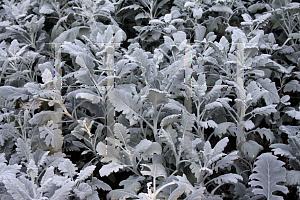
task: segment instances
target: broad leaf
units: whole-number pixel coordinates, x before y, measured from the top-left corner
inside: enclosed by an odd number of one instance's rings
[[[262,188],[256,188],[251,191],[256,195],[262,194],[263,195],[268,199],[266,200],[277,200],[281,199],[283,200],[283,197],[276,195],[272,194],[276,191],[279,191],[285,194],[289,193],[288,192],[288,188],[286,186],[282,185],[278,185],[279,182],[285,182],[286,180],[286,168],[282,167],[285,163],[276,159],[278,158],[270,153],[264,153],[258,157],[258,159],[254,164],[257,166],[252,170],[257,173],[250,174],[250,179],[252,180],[248,183],[252,186],[256,187],[258,186]]]

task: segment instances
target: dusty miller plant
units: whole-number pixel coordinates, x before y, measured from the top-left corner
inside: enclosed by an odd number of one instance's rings
[[[274,199],[297,198],[295,189],[299,191],[300,164],[299,151],[299,124],[300,114],[298,101],[299,83],[299,16],[295,15],[299,10],[299,4],[284,0],[275,0],[263,3],[251,1],[224,0],[220,1],[180,1],[131,0],[47,1],[37,0],[15,1],[4,0],[1,8],[0,37],[0,85],[0,183],[1,199],[54,199],[109,199],[235,199]],[[114,44],[114,87],[108,85],[111,74],[107,70],[108,64],[106,60],[109,44]],[[108,108],[114,108],[115,118],[113,129],[106,122]],[[59,71],[52,66],[57,65],[57,49],[52,44],[60,44],[61,67]],[[132,29],[119,25],[126,20],[136,21]],[[244,72],[243,83],[238,77],[242,67]],[[228,25],[234,17],[240,17],[233,26]],[[184,106],[187,98],[192,99],[190,107]],[[190,44],[190,57],[186,58],[187,48]],[[242,52],[238,43],[245,44]],[[186,63],[191,63],[191,68],[186,68]],[[190,85],[185,78],[190,75]],[[284,31],[278,35],[277,29]],[[244,104],[240,103],[244,94]],[[61,88],[60,84],[70,86]]]

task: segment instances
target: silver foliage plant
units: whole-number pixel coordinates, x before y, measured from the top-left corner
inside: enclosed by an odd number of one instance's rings
[[[52,200],[75,199],[81,200],[114,199],[183,199],[187,200],[204,199],[276,199],[299,198],[300,188],[299,126],[300,114],[300,105],[297,100],[300,89],[299,55],[300,21],[299,16],[300,4],[285,0],[272,0],[267,3],[235,0],[192,0],[188,1],[178,0],[75,0],[71,1],[61,0],[52,1],[36,0],[4,0],[0,12],[0,126],[0,199],[11,200]],[[114,44],[114,76],[107,69],[107,58],[108,44]],[[244,81],[237,79],[238,65],[243,67]],[[115,117],[113,124],[107,124],[106,119],[114,111]],[[245,44],[242,56],[237,43]],[[240,104],[242,93],[245,97],[244,104]],[[61,88],[61,84],[73,87]],[[54,44],[60,44],[56,50]],[[110,82],[114,78],[114,87]],[[298,191],[290,194],[293,189]],[[237,126],[242,128],[236,131]]]

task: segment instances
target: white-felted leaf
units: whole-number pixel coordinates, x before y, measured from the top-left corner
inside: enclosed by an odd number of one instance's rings
[[[260,107],[256,108],[252,111],[251,112],[255,114],[265,115],[266,116],[271,114],[272,113],[277,112],[276,107],[276,105],[272,104],[274,105],[263,106],[265,107]]]
[[[178,153],[177,152],[175,144],[176,144],[177,140],[176,138],[177,136],[176,130],[173,129],[171,125],[169,125],[166,129],[165,131],[165,129],[161,129],[160,134],[160,136],[158,137],[162,138],[162,141],[169,145],[171,148],[174,154]]]
[[[198,24],[197,25],[196,24],[194,28],[195,32],[195,40],[202,41],[204,37],[206,32],[206,27],[204,26],[202,26]]]
[[[82,181],[86,179],[92,174],[96,167],[97,166],[91,165],[93,166],[89,166],[81,170],[78,174],[77,178],[75,182],[76,183],[80,181]]]
[[[113,189],[107,184],[101,180],[97,179],[99,178],[93,177],[92,178],[92,182],[91,182],[93,190],[94,189],[98,189],[96,188],[101,189],[107,191],[109,191]]]
[[[14,100],[14,101],[20,98],[24,101],[25,100],[28,98],[29,98],[30,94],[27,89],[23,88],[18,88],[11,86],[1,86],[0,89],[0,93],[2,98],[9,100],[9,101]]]
[[[144,139],[140,141],[138,145],[135,146],[135,152],[143,152],[147,150],[150,146],[152,143],[150,140]]]
[[[75,27],[67,30],[62,33],[52,41],[55,43],[61,43],[66,41],[70,42],[74,42],[78,35],[79,35],[79,31],[81,30],[85,31],[90,29],[89,28],[84,26],[79,26],[81,27]]]
[[[120,162],[119,159],[121,159],[120,152],[113,147],[109,145],[105,145],[104,143],[100,141],[100,143],[99,141],[96,147],[96,150],[98,154],[104,157],[101,161],[104,162],[111,162],[109,161],[116,162]]]
[[[219,168],[221,169],[225,169],[225,168],[230,166],[233,165],[234,161],[234,160],[238,159],[239,156],[237,155],[237,151],[234,151],[232,152],[221,159],[217,161],[214,167],[214,169],[218,174]]]
[[[4,163],[0,163],[0,182],[2,182],[4,180],[9,180],[10,178],[14,178],[19,171],[20,173],[21,165],[13,164],[15,165],[7,165]]]
[[[171,21],[172,17],[172,15],[170,14],[166,14],[164,17],[165,22],[167,22],[167,23]]]
[[[181,115],[182,114],[171,114],[173,115],[169,115],[164,118],[161,122],[161,127],[168,126],[168,125],[174,123],[172,122],[177,122],[179,118]]]
[[[53,123],[58,123],[61,119],[61,114],[60,112],[50,111],[41,111],[33,116],[29,121],[29,123],[33,125],[37,124],[39,125],[43,125],[49,122],[49,121],[53,121]]]
[[[270,105],[274,103],[279,103],[280,98],[279,96],[274,82],[271,82],[271,80],[267,78],[264,79],[260,78],[262,79],[258,79],[257,81],[264,89],[268,91],[264,96],[265,101],[267,105]]]
[[[294,126],[286,125],[288,126],[281,125],[279,128],[279,130],[289,135],[289,136],[293,136],[297,135],[298,132],[300,132],[300,127],[298,126]]]
[[[73,190],[76,195],[81,199],[84,200],[82,199],[86,199],[87,196],[92,195],[92,190],[91,186],[86,183],[80,183],[78,187]]]
[[[227,133],[227,129],[228,130],[230,126],[236,126],[234,123],[230,122],[225,122],[218,124],[218,127],[214,130],[213,134],[216,136],[222,137],[222,135]]]
[[[96,104],[100,102],[101,100],[102,99],[98,96],[93,94],[85,93],[77,93],[75,98],[79,98],[86,99],[90,100],[93,104]]]
[[[139,198],[136,194],[136,192],[130,190],[122,189],[116,189],[111,191],[107,194],[107,198],[110,199],[121,199],[125,197],[125,198],[132,197],[137,199]]]
[[[246,130],[250,130],[254,128],[255,126],[255,124],[251,121],[253,120],[247,120],[245,123],[245,128]]]
[[[229,141],[228,137],[224,137],[226,138],[221,139],[215,146],[213,149],[213,156],[218,155],[216,154],[221,154],[224,150],[227,145],[227,144]]]
[[[50,14],[54,12],[56,12],[51,8],[53,8],[51,4],[46,3],[43,5],[42,6],[39,11],[40,13],[45,14]]]
[[[44,83],[45,84],[52,82],[53,82],[53,76],[50,70],[46,68],[43,73],[42,76],[42,80]]]
[[[280,100],[280,102],[284,104],[285,105],[290,105],[290,102],[287,102],[290,100],[290,96],[288,95],[284,95]]]
[[[149,91],[147,97],[150,101],[155,109],[158,104],[165,104],[169,102],[169,100],[167,96],[167,93],[162,91],[160,91],[156,89],[149,89]]]
[[[162,25],[165,23],[162,21],[157,19],[153,19],[149,21],[149,24],[153,25],[158,24]]]
[[[45,166],[48,167],[52,166],[54,167],[58,167],[59,164],[65,160],[65,158],[63,157],[67,156],[63,153],[58,151],[59,152],[56,152],[53,154],[46,157],[45,162]]]
[[[15,39],[11,42],[9,49],[8,47],[8,51],[12,56],[16,55],[20,48],[19,46],[19,42]]]
[[[71,178],[78,173],[75,171],[78,169],[75,164],[72,163],[69,159],[65,159],[64,162],[63,162],[58,165],[58,169],[67,176],[71,177]]]
[[[110,163],[106,165],[103,165],[99,171],[99,173],[101,177],[106,176],[107,176],[112,173],[114,172],[118,172],[121,168],[122,170],[124,166],[116,163]]]
[[[215,109],[216,108],[223,107],[221,103],[216,101],[205,105],[205,109],[208,110]]]
[[[114,126],[114,134],[115,138],[119,140],[119,142],[120,142],[126,145],[127,143],[128,138],[129,140],[130,134],[128,134],[129,130],[123,125],[119,123],[116,123]]]
[[[141,171],[142,175],[148,175],[154,177],[154,178],[162,176],[162,177],[166,178],[167,174],[166,173],[165,168],[162,164],[158,163],[153,163],[155,164],[141,164],[141,165],[150,169],[150,171],[144,171],[146,170]],[[144,167],[143,169],[145,169]]]
[[[127,92],[119,89],[115,89],[113,92],[112,90],[108,92],[108,96],[110,101],[113,105],[114,106],[116,111],[121,112],[126,115],[126,117],[130,122],[130,126],[132,126],[137,123],[139,119],[139,115],[138,114],[141,107],[141,103],[139,100],[139,96],[135,95],[136,96],[132,96],[129,92]]]
[[[270,143],[273,143],[275,141],[275,137],[273,132],[269,129],[263,128],[258,128],[254,130],[259,133],[262,139],[263,139],[263,136],[266,136],[266,139],[270,141]]]
[[[42,187],[38,188],[39,193],[40,191],[41,193],[46,191],[51,187],[54,174],[54,168],[55,167],[51,166],[47,168],[46,171],[43,176],[41,182],[41,186]]]
[[[63,185],[62,187],[55,191],[55,193],[48,199],[51,200],[66,200],[70,198],[68,197],[70,193],[70,191],[71,191],[74,184],[74,182],[73,181],[69,181],[69,182]]]
[[[251,181],[248,183],[253,187],[257,187],[251,191],[256,195],[262,194],[263,195],[268,199],[277,200],[283,199],[283,197],[276,195],[272,194],[276,191],[279,191],[285,194],[289,193],[288,192],[288,188],[286,186],[282,185],[278,185],[279,182],[285,182],[286,180],[286,170],[283,166],[285,163],[276,159],[278,158],[270,153],[264,153],[258,157],[258,160],[254,163],[256,167],[252,171],[257,173],[252,173],[250,176]],[[261,188],[257,188],[258,185]]]
[[[223,6],[223,5],[218,4],[213,6],[209,9],[212,11],[217,12],[225,12],[231,14],[233,14],[233,12],[231,8],[227,6]]]
[[[249,157],[256,157],[258,153],[262,150],[263,150],[263,147],[256,142],[252,140],[250,140],[246,141],[242,146],[241,149],[245,154],[246,155]]]
[[[243,177],[241,175],[230,173],[222,175],[221,175],[216,178],[213,179],[215,183],[219,184],[226,183],[236,183],[240,180],[241,182],[243,179]]]
[[[127,178],[128,179],[122,180],[119,184],[120,186],[124,186],[124,189],[129,190],[135,191],[137,192],[141,187],[140,181],[142,181],[146,178],[142,176],[136,176],[132,175]]]
[[[38,173],[38,169],[36,165],[35,164],[35,163],[33,159],[32,158],[29,162],[29,164],[27,166],[27,174],[31,176],[30,177],[33,179],[36,178],[36,177]]]
[[[47,124],[42,126],[43,127],[39,127],[40,135],[41,138],[45,138],[45,141],[48,146],[51,144],[52,147],[58,149],[60,149],[62,146],[63,142],[62,131],[57,127],[59,127],[58,124],[53,123],[53,122],[51,119]]]
[[[30,141],[30,139],[27,139],[26,142],[22,139],[20,138],[18,138],[16,143],[15,143],[17,147],[16,150],[18,154],[18,156],[20,156],[22,161],[30,161],[33,157],[31,150]]]
[[[14,198],[12,199],[25,199],[22,197],[28,195],[28,194],[25,188],[25,185],[19,181],[20,180],[16,178],[12,178],[8,180],[3,180],[3,182],[5,186],[5,188],[9,194]]]
[[[87,56],[89,55],[83,53],[79,53],[76,57],[76,63],[82,67],[83,69],[87,69],[89,70],[92,75],[94,71],[94,69],[95,63],[94,65],[93,60],[90,56]]]
[[[295,159],[297,158],[293,155],[295,152],[296,151],[289,146],[285,144],[276,143],[278,144],[273,144],[269,146],[274,149],[271,150],[275,153],[273,154],[277,155],[284,156],[291,159]]]
[[[207,121],[201,121],[199,122],[200,126],[205,128],[206,129],[209,127],[213,128],[217,128],[218,126],[213,120],[209,120]]]
[[[186,3],[185,1],[184,8],[190,7],[194,7],[196,5],[194,4],[196,3],[192,2],[187,1]]]
[[[172,34],[172,35],[174,39],[175,44],[176,43],[180,43],[186,39],[186,33],[182,31],[178,31]]]
[[[200,6],[197,10],[196,8],[192,9],[193,11],[193,17],[197,19],[200,19],[202,17],[203,11],[201,7]]]
[[[290,186],[295,185],[299,185],[300,183],[300,171],[292,170],[288,170],[286,174],[286,185]]]
[[[154,154],[154,153],[160,155],[162,152],[162,148],[160,144],[156,142],[153,142],[142,155],[143,159],[146,160],[149,158],[152,158]]]
[[[296,120],[300,120],[300,111],[292,110],[284,112],[291,117],[295,118]]]

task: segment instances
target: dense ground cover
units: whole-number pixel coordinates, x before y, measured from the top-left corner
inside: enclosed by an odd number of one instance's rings
[[[300,4],[286,0],[245,1],[235,0],[75,0],[71,1],[63,0],[50,1],[38,0],[3,0],[0,9],[0,189],[0,200],[45,200],[82,199],[86,200],[109,199],[183,199],[187,200],[204,199],[299,199],[300,185],[300,105],[299,101],[300,81]]]

